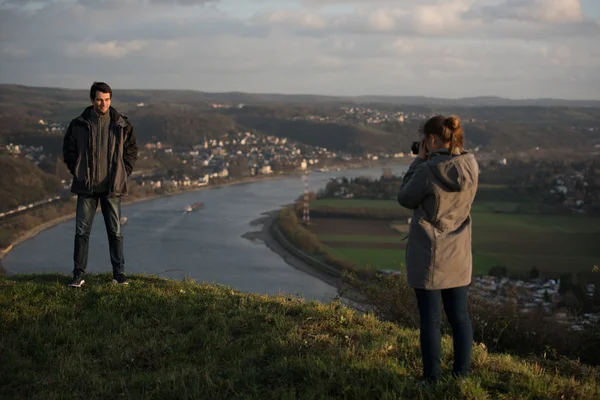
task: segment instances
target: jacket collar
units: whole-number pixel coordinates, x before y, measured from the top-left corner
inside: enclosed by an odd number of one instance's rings
[[[454,156],[468,154],[468,151],[462,150],[460,152],[454,151],[453,154],[450,154],[450,150],[446,148],[442,148],[444,149],[439,149],[433,152],[432,152],[430,157],[433,157],[441,155],[450,156]]]
[[[109,111],[111,117],[111,121],[114,121],[115,124],[121,127],[125,128],[127,125],[126,117],[118,113],[118,111],[110,106]],[[90,123],[92,115],[91,114],[93,111],[93,106],[88,106],[77,119],[82,122]]]

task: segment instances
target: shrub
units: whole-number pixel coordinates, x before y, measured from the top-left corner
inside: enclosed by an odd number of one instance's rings
[[[335,256],[331,254],[327,253],[325,256],[325,261],[329,263],[330,264],[334,265],[342,270],[347,271],[354,271],[358,270],[356,264],[349,260]]]
[[[417,304],[413,289],[408,286],[405,274],[400,274],[390,275],[372,274],[369,278],[365,279],[355,274],[349,273],[344,276],[344,280],[348,287],[355,289],[364,296],[365,300],[374,310],[379,317],[385,320],[394,322],[399,325],[411,328],[418,328],[419,324]]]
[[[31,215],[27,214],[29,215],[23,215],[20,219],[19,224],[21,229],[24,231],[31,229],[37,226],[42,222],[41,218]]]
[[[488,275],[499,278],[506,277],[508,276],[508,271],[505,265],[498,265],[493,267],[489,269]]]
[[[311,216],[325,218],[347,218],[366,219],[389,220],[410,218],[412,214],[401,208],[395,209],[381,209],[359,208],[354,208],[344,209],[325,206],[314,209],[311,209]],[[301,213],[302,208],[301,206],[296,209]]]
[[[323,246],[316,236],[307,230],[299,224],[298,218],[293,210],[289,208],[285,208],[280,211],[280,225],[286,238],[305,252],[312,254],[323,254],[324,252]]]

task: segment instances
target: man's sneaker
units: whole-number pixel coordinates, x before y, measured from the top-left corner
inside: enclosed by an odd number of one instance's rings
[[[123,285],[128,285],[129,283],[126,277],[122,274],[117,274],[119,275],[115,275],[112,282],[114,283],[112,284]]]
[[[85,281],[82,275],[77,275],[77,273],[69,283],[68,286],[70,287],[74,287],[78,288],[84,285]]]

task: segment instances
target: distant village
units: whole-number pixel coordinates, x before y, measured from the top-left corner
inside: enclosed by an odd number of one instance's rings
[[[588,205],[593,205],[594,201],[592,198],[593,190],[588,181],[588,176],[586,176],[586,171],[576,171],[572,174],[565,175],[561,174],[556,176],[553,183],[554,187],[549,189],[549,193],[566,207],[573,211],[580,213],[585,213]]]
[[[364,157],[354,157],[349,154],[333,151],[323,147],[303,145],[278,136],[262,136],[251,132],[225,133],[218,139],[207,139],[189,149],[177,149],[159,142],[147,143],[140,155],[142,159],[169,159],[178,165],[170,167],[165,163],[164,167],[157,171],[140,171],[133,177],[142,185],[149,185],[153,187],[176,186],[204,186],[214,179],[241,178],[295,171],[322,170],[350,163],[358,163],[368,161],[376,161],[380,158],[394,158],[393,154],[368,155]],[[165,170],[170,170],[174,173],[167,177],[164,175]]]
[[[529,194],[534,194],[540,198],[540,206],[545,205],[555,206],[556,210],[593,215],[600,215],[600,167],[599,160],[589,160],[585,162],[567,162],[557,163],[553,161],[541,161],[527,164],[520,162],[512,162],[505,157],[497,162],[481,163],[480,184],[496,184],[501,182],[512,187],[516,193],[529,187]]]
[[[44,147],[41,145],[21,145],[11,143],[7,145],[0,145],[0,154],[5,153],[14,156],[20,156],[24,157],[28,159],[37,165],[48,156],[44,153]]]
[[[588,327],[600,325],[600,312],[587,312],[575,314],[559,310],[571,308],[587,308],[595,302],[594,298],[599,296],[595,283],[583,286],[569,282],[561,282],[561,279],[555,279],[543,280],[538,278],[526,281],[506,277],[486,276],[475,276],[473,280],[471,292],[474,297],[499,305],[516,304],[522,313],[530,313],[539,311],[552,318],[558,323],[568,325],[572,331],[582,331]]]
[[[333,123],[339,123],[365,125],[375,125],[385,123],[403,123],[411,121],[424,121],[433,116],[425,113],[398,111],[390,111],[382,110],[372,107],[352,106],[354,107],[345,106],[341,106],[339,115],[335,116],[315,115],[310,115],[303,117],[292,117],[291,120],[307,120],[316,122]],[[462,121],[469,122],[476,122],[475,118],[467,118]]]

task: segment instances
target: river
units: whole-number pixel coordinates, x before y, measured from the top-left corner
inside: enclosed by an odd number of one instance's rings
[[[187,276],[199,282],[219,283],[246,292],[269,294],[285,293],[327,302],[338,294],[336,288],[287,264],[283,259],[260,242],[244,239],[243,234],[259,229],[250,224],[264,213],[290,203],[304,191],[302,179],[298,176],[236,185],[163,197],[123,206],[121,214],[129,218],[123,229],[126,273],[158,274],[164,277],[179,279]],[[72,270],[74,219],[57,225],[22,243],[11,251],[2,261],[9,274],[56,272],[70,274]],[[101,215],[96,215],[90,240],[88,272],[111,272],[106,233]],[[381,167],[354,170],[310,173],[309,190],[316,190],[324,187],[331,177],[382,176]],[[185,205],[204,201],[204,209],[191,213],[182,212]],[[399,165],[391,168],[395,174],[402,173],[407,167]]]

